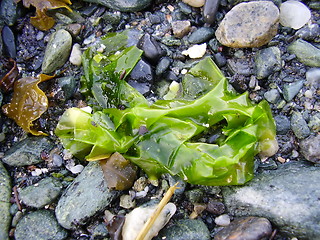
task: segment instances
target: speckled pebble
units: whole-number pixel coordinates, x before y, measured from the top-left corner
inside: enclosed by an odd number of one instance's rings
[[[310,134],[310,130],[307,124],[307,123],[300,112],[295,112],[297,111],[293,112],[291,119],[291,128],[295,135],[298,139],[302,139],[308,137]]]

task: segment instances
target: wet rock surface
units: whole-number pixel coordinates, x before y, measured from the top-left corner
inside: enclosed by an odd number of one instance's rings
[[[154,199],[160,200],[169,187],[178,182],[180,187],[171,200],[178,209],[156,239],[217,239],[226,236],[244,239],[260,239],[267,236],[276,240],[307,239],[318,239],[319,208],[317,202],[318,167],[313,166],[319,163],[320,104],[319,100],[320,80],[319,49],[320,9],[318,1],[304,1],[301,9],[311,14],[311,18],[297,17],[289,19],[289,25],[282,22],[284,12],[290,18],[291,11],[281,11],[281,4],[292,1],[251,1],[246,3],[242,1],[180,0],[119,0],[115,1],[103,0],[72,1],[72,12],[56,9],[50,10],[50,14],[57,22],[49,31],[41,31],[30,24],[30,17],[35,15],[35,8],[28,9],[9,0],[2,0],[0,14],[0,76],[5,76],[10,69],[9,58],[15,58],[20,77],[39,75],[46,72],[57,77],[38,85],[49,99],[49,108],[40,118],[33,122],[35,129],[42,129],[48,136],[33,137],[27,134],[1,111],[0,116],[0,216],[0,239],[68,239],[73,240],[112,239],[112,233],[106,228],[108,216],[123,216]],[[54,131],[59,118],[66,109],[72,107],[86,107],[91,104],[82,93],[83,62],[80,62],[82,54],[105,34],[129,29],[129,46],[135,45],[144,50],[143,58],[125,80],[152,102],[158,99],[171,99],[173,89],[176,95],[180,94],[179,84],[188,87],[182,79],[194,65],[205,57],[211,57],[227,78],[231,88],[239,92],[247,92],[253,104],[267,99],[276,122],[279,151],[273,156],[262,160],[256,158],[255,178],[244,186],[234,187],[200,186],[188,184],[178,178],[166,175],[155,181],[149,178],[140,170],[132,188],[120,192],[108,190],[98,164],[80,160],[64,150]],[[10,102],[13,92],[0,91],[1,106]],[[201,141],[215,142],[221,133],[215,132],[202,137]],[[201,93],[194,86],[190,99]],[[52,43],[50,36],[63,33]],[[241,24],[229,25],[234,21]],[[104,52],[104,45],[98,50]],[[272,233],[270,237],[270,222]]]

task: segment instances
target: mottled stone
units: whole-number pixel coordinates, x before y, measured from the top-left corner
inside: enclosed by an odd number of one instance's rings
[[[0,239],[6,240],[10,239],[9,238],[8,234],[11,221],[10,209],[11,203],[10,204],[11,192],[11,187],[10,176],[9,176],[7,171],[3,165],[1,161],[0,162],[0,217]]]
[[[18,223],[15,230],[15,240],[24,240],[28,239],[39,240],[61,240],[66,239],[67,235],[67,231],[62,228],[58,223],[55,218],[53,212],[46,210],[41,210],[29,213],[22,218]]]
[[[257,79],[261,79],[266,78],[270,75],[276,71],[279,71],[281,68],[281,53],[279,48],[277,47],[270,47],[261,50],[257,52],[255,59],[256,69],[256,73]]]
[[[295,237],[299,239],[319,239],[320,233],[320,213],[319,202],[320,190],[318,186],[320,179],[320,168],[316,167],[305,161],[298,162],[294,161],[280,165],[276,170],[265,171],[256,175],[255,178],[243,186],[223,187],[223,195],[226,206],[230,213],[235,216],[258,216],[267,218],[280,232],[291,237]]]
[[[44,57],[42,65],[42,69],[43,73],[51,73],[63,66],[68,59],[71,50],[72,44],[72,38],[71,34],[67,31],[63,29],[61,29],[52,34],[46,48]]]
[[[320,49],[314,46],[310,43],[301,39],[299,39],[294,42],[288,46],[288,52],[292,54],[295,54],[299,61],[308,66],[315,67],[320,67]]]
[[[294,83],[285,84],[283,88],[283,96],[286,101],[291,101],[299,92],[303,86],[303,80],[299,80],[301,81],[292,82]]]
[[[229,47],[239,48],[254,47],[259,47],[266,44],[277,34],[279,19],[279,9],[270,1],[255,1],[251,2],[238,4],[227,13],[215,33],[217,38],[220,43]]]
[[[84,225],[90,217],[94,216],[98,212],[104,210],[118,194],[116,191],[110,191],[107,186],[107,183],[104,178],[102,170],[98,162],[90,162],[84,169],[68,187],[60,198],[55,211],[57,219],[60,225],[67,229],[75,228],[78,225]]]
[[[190,21],[186,20],[184,21],[174,21],[171,23],[172,29],[174,36],[178,38],[182,38],[183,37],[189,33],[191,29],[191,25]]]
[[[238,218],[231,222],[231,224],[220,231],[216,234],[214,239],[217,240],[224,240],[228,239],[237,240],[255,240],[266,239],[270,237],[272,232],[272,228],[271,224],[269,220],[265,218],[253,217],[244,217],[242,218]]]
[[[302,139],[308,137],[310,134],[310,130],[305,120],[300,112],[294,111],[291,118],[291,128],[297,138]]]
[[[39,163],[43,161],[40,156],[42,151],[48,151],[48,152],[52,149],[53,145],[53,143],[46,137],[29,137],[12,146],[7,152],[5,152],[5,157],[1,160],[5,163],[11,166],[26,166]]]
[[[320,135],[316,135],[305,139],[300,142],[300,146],[301,152],[305,158],[309,161],[316,163],[320,163]]]
[[[100,4],[109,8],[120,11],[125,12],[134,12],[142,10],[146,8],[151,4],[152,0],[85,0],[83,1],[90,2]]]

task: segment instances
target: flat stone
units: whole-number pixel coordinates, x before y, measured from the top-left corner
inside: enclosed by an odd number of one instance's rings
[[[52,34],[46,48],[44,57],[42,65],[42,72],[48,74],[53,72],[64,65],[68,58],[69,57],[72,45],[72,38],[71,34],[67,31],[63,29],[61,29]]]
[[[11,187],[10,176],[9,176],[7,171],[3,165],[1,161],[0,162],[0,217],[1,215],[0,222],[0,239],[6,240],[10,240],[8,234],[11,222],[10,208],[11,204],[10,202],[11,194]]]
[[[279,166],[277,170],[264,171],[264,172],[257,174],[255,178],[243,186],[223,187],[223,196],[228,210],[235,216],[258,216],[266,218],[282,233],[290,237],[295,237],[299,239],[319,239],[320,233],[320,213],[319,202],[320,190],[318,186],[320,179],[320,168],[312,165],[305,161],[293,161]]]
[[[18,223],[15,230],[15,240],[24,240],[28,239],[39,240],[61,240],[66,239],[67,235],[68,235],[66,231],[60,226],[56,220],[53,213],[48,210],[37,210],[39,211],[32,212],[24,216]]]
[[[197,44],[205,42],[211,39],[214,35],[214,30],[212,28],[206,27],[203,27],[199,28],[193,32],[191,34],[188,39],[188,41],[192,44]]]
[[[265,92],[264,96],[267,101],[274,104],[275,103],[277,103],[280,99],[280,94],[278,90],[276,89],[272,89],[270,90],[266,92]]]
[[[311,13],[307,6],[302,3],[298,1],[293,0],[289,0],[287,1],[286,1],[280,5],[280,21],[281,25],[295,29],[299,29],[305,25],[310,19],[311,17]]]
[[[285,84],[283,88],[283,96],[285,100],[289,102],[290,101],[297,95],[303,86],[303,80],[299,80],[301,81],[292,82],[294,83]]]
[[[174,36],[178,38],[182,38],[183,37],[189,33],[191,29],[191,25],[190,21],[186,20],[182,21],[174,21],[171,23],[172,29]]]
[[[52,177],[47,177],[49,178],[45,178],[37,183],[33,185],[31,185],[19,191],[19,196],[23,203],[28,206],[37,208],[41,208],[48,204],[49,204],[55,200],[60,194],[62,190],[63,185],[60,181]]]
[[[282,115],[278,115],[274,117],[276,124],[277,134],[285,135],[290,129],[290,121],[286,116]]]
[[[270,47],[258,51],[255,58],[256,69],[256,73],[257,79],[261,79],[266,78],[272,74],[273,73],[280,70],[281,68],[281,53],[279,48],[277,47]]]
[[[90,162],[84,169],[68,187],[60,198],[55,211],[57,219],[60,225],[67,229],[75,228],[78,225],[84,225],[90,217],[94,216],[98,212],[102,211],[117,197],[118,193],[117,191],[110,191],[104,178],[102,170],[98,162]]]
[[[252,1],[254,2],[241,3],[232,8],[225,16],[221,22],[215,34],[220,43],[226,46],[236,48],[260,47],[266,44],[277,34],[279,19],[279,8],[270,1]]]
[[[320,67],[320,49],[314,46],[310,43],[306,41],[299,39],[289,45],[287,49],[289,53],[294,54],[295,54],[299,61],[304,64],[308,66],[315,67]]]
[[[14,145],[6,152],[4,158],[1,160],[5,163],[11,166],[26,166],[35,164],[39,163],[43,161],[40,156],[42,151],[46,151],[49,152],[53,147],[53,143],[46,137],[29,137],[25,139]]]
[[[291,118],[291,128],[297,138],[302,139],[308,137],[310,134],[310,130],[305,120],[300,112],[294,111]]]
[[[100,4],[109,8],[123,12],[134,12],[142,10],[146,8],[151,4],[152,0],[84,0],[84,1],[93,3]]]
[[[175,240],[184,240],[188,239],[191,240],[199,239],[204,240],[210,240],[210,233],[206,225],[200,220],[183,219],[185,220],[180,220],[175,223],[174,224],[164,228],[155,239],[156,240],[166,239]]]
[[[271,224],[269,220],[265,218],[253,217],[249,216],[251,217],[244,217],[233,220],[230,225],[226,227],[217,233],[214,238],[216,240],[223,240],[227,239],[238,240],[253,240],[268,239],[270,236],[272,232],[272,228]]]
[[[0,19],[3,19],[5,23],[9,26],[10,26],[14,25],[18,17],[18,13],[20,10],[16,2],[11,0],[2,0],[0,4]]]
[[[318,136],[313,136],[305,139],[301,141],[299,147],[300,145],[301,152],[305,158],[309,161],[316,163],[320,163],[320,135],[316,135]]]

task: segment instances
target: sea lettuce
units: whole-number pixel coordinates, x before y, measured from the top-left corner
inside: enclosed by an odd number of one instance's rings
[[[159,100],[151,104],[124,80],[141,56],[141,51],[135,47],[128,47],[116,53],[98,54],[89,49],[84,57],[85,75],[83,82],[88,98],[93,97],[100,106],[101,110],[93,113],[88,113],[78,108],[69,108],[62,116],[55,131],[65,147],[78,158],[90,161],[104,159],[117,152],[144,170],[150,178],[157,178],[164,173],[176,175],[193,184],[214,185],[235,185],[244,183],[253,178],[254,162],[254,157],[258,152],[263,157],[272,156],[278,149],[275,131],[275,124],[268,104],[264,100],[258,104],[252,104],[246,93],[240,95],[230,88],[226,79],[211,58],[205,58],[192,68],[183,80],[183,93],[179,99],[167,100]],[[221,134],[218,140],[212,143],[204,141],[202,136],[220,128]],[[191,95],[190,81],[196,84],[196,79],[205,83],[197,88],[198,93],[195,97]]]

